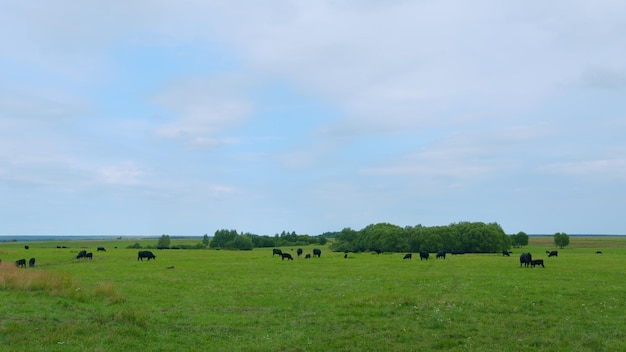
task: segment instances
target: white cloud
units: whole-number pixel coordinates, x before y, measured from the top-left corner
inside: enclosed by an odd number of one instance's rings
[[[222,144],[237,142],[232,138],[220,138],[219,136],[230,128],[245,122],[252,110],[252,105],[235,92],[239,89],[246,91],[247,87],[236,77],[222,77],[218,79],[185,79],[174,82],[164,89],[154,100],[155,104],[162,107],[175,121],[166,123],[156,129],[155,133],[158,137],[181,139],[193,146],[201,148],[205,147],[211,148]]]
[[[126,161],[119,164],[105,166],[98,168],[98,180],[107,184],[124,185],[134,185],[139,184],[142,178],[147,173],[132,161]]]

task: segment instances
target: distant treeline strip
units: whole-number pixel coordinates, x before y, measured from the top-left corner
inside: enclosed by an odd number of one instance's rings
[[[443,226],[426,227],[421,225],[402,227],[387,223],[372,224],[358,231],[347,228],[335,234],[335,240],[330,247],[333,251],[342,251],[359,252],[377,250],[385,252],[419,252],[423,251],[432,252],[444,251],[448,252],[457,251],[468,253],[494,253],[509,249],[513,245],[519,244],[520,237],[527,236],[522,233],[517,235],[507,236],[500,225],[496,223],[470,222],[461,222]]]

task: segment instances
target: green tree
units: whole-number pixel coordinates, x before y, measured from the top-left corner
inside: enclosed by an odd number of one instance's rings
[[[236,249],[243,250],[252,250],[254,246],[251,237],[248,235],[236,235],[233,241],[233,244]]]
[[[203,237],[202,243],[203,247],[205,247],[206,248],[209,244],[210,240],[208,235],[206,233]]]
[[[511,245],[514,247],[520,247],[528,245],[528,235],[521,231],[516,234],[510,236],[511,241]]]
[[[238,235],[236,230],[230,230],[222,229],[216,231],[213,238],[210,243],[210,248],[227,248],[232,245],[235,238]]]
[[[562,249],[568,245],[569,245],[569,237],[566,233],[562,233],[558,232],[554,234],[554,241],[555,245]]]
[[[169,235],[163,234],[159,239],[158,241],[157,248],[170,248],[170,246],[171,240]]]

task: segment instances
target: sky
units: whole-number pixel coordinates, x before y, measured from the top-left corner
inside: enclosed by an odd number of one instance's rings
[[[626,234],[626,28],[626,1],[529,1],[463,0],[175,1],[37,1],[4,0],[0,12],[0,235],[117,235],[132,234],[211,235],[221,228],[269,236],[285,231],[313,235],[384,222],[402,226],[438,226],[464,221],[500,224],[506,233]]]

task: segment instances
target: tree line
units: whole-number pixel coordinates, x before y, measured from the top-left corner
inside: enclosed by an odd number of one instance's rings
[[[380,250],[384,252],[419,252],[424,251],[433,252],[444,251],[448,252],[457,251],[468,253],[490,253],[499,252],[512,247],[511,237],[506,235],[501,226],[496,223],[470,222],[460,222],[444,226],[433,226],[429,227],[420,225],[403,227],[387,223],[372,224],[358,231],[347,228],[335,234],[335,240],[330,247],[333,251],[345,251],[358,252],[374,250]]]
[[[254,248],[279,247],[286,246],[306,246],[312,244],[326,245],[328,239],[322,235],[316,236],[312,236],[304,234],[296,234],[295,231],[289,232],[284,231],[273,236],[263,235],[257,235],[249,233],[239,233],[235,230],[227,230],[224,229],[216,231],[209,244],[209,248],[220,249],[228,249],[251,250]]]
[[[350,228],[345,228],[338,232],[327,232],[317,236],[313,236],[284,231],[273,236],[240,233],[235,230],[220,229],[216,231],[212,239],[205,233],[201,243],[181,249],[196,248],[251,250],[257,248],[292,246],[325,245],[330,237],[335,239],[330,246],[330,250],[343,252],[347,251],[354,252],[374,251],[393,252],[419,252],[424,251],[433,252],[444,251],[448,252],[457,251],[467,253],[493,253],[528,245],[529,236],[523,232],[507,236],[498,223],[468,222],[460,222],[444,226],[434,226],[428,227],[420,225],[403,227],[387,223],[371,224],[358,231]],[[555,245],[562,248],[569,244],[569,236],[564,233],[555,233],[554,238]],[[157,244],[157,248],[170,248],[170,235],[162,235]]]

